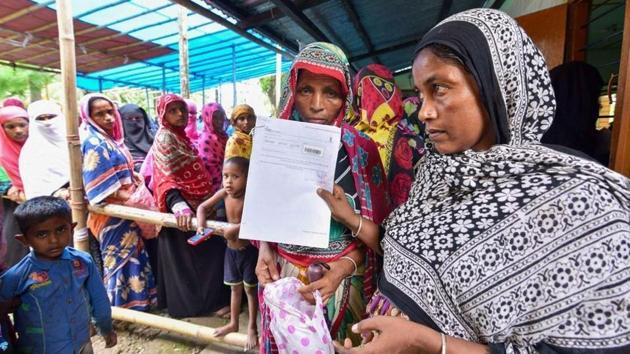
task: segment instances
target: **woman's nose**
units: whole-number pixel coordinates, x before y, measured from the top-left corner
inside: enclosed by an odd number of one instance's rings
[[[319,93],[315,93],[312,97],[311,104],[311,109],[314,111],[319,111],[323,109],[323,95]]]
[[[419,118],[422,122],[423,122],[427,120],[435,119],[437,117],[437,113],[435,109],[435,106],[429,101],[428,100],[424,100],[421,104],[420,111],[418,112]]]

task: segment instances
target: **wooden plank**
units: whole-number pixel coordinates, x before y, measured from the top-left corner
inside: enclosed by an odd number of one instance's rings
[[[574,61],[586,61],[586,51],[582,49],[587,45],[588,26],[584,26],[588,21],[592,0],[577,0],[569,3],[568,7],[567,30],[567,34],[565,56],[565,62]]]
[[[568,5],[564,4],[515,18],[520,25],[521,25],[541,51],[546,60],[548,68],[551,69],[563,63],[564,61],[564,53],[566,36]]]
[[[3,24],[10,21],[17,19],[32,12],[45,7],[54,2],[54,0],[53,1],[49,1],[45,3],[39,4],[35,4],[31,6],[22,9],[13,13],[2,18],[0,18],[0,24]]]
[[[630,178],[630,68],[629,64],[630,44],[630,6],[626,4],[625,9],[623,38],[621,52],[621,60],[619,70],[619,76],[616,105],[615,108],[615,117],[613,125],[611,148],[610,168]]]

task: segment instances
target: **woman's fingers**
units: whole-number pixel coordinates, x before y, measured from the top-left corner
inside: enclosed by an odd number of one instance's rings
[[[332,211],[333,207],[332,204],[333,194],[326,190],[322,188],[320,188],[317,190],[317,194],[324,200],[331,211]]]
[[[279,274],[276,263],[274,251],[270,248],[268,244],[264,242],[261,242],[259,250],[259,257],[257,262],[255,271],[258,278],[260,284],[264,286],[268,283],[272,282],[279,279]]]
[[[193,228],[192,219],[192,215],[187,215],[186,224],[187,230],[192,230]]]
[[[374,331],[378,331],[382,330],[382,323],[385,318],[384,316],[375,316],[370,318],[363,320],[357,323],[352,326],[352,331],[355,333],[361,333]]]
[[[345,192],[342,187],[336,184],[335,184],[333,188],[333,196],[337,199],[345,199]]]

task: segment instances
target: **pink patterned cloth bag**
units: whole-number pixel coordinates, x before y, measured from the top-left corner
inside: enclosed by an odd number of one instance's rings
[[[313,294],[317,303],[313,305],[304,300],[298,290],[296,290],[305,285],[294,277],[287,277],[265,286],[263,295],[269,310],[270,322],[269,326],[275,340],[280,354],[334,354],[334,349],[331,336],[324,317],[322,299],[318,291]]]

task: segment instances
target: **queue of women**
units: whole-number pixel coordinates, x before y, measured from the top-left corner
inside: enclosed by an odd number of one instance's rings
[[[330,248],[322,249],[261,242],[256,267],[259,289],[281,278],[295,276],[305,284],[298,292],[311,302],[313,291],[319,291],[325,303],[327,322],[338,353],[628,353],[630,342],[630,180],[590,160],[542,145],[539,141],[554,120],[555,100],[544,58],[524,31],[505,13],[487,9],[473,9],[449,17],[423,36],[410,60],[417,96],[403,100],[390,71],[381,65],[368,65],[352,79],[345,53],[330,43],[310,43],[296,56],[283,90],[278,118],[340,127],[342,131],[333,191],[317,190],[331,210]],[[202,107],[203,130],[195,129],[196,106],[174,94],[162,95],[157,102],[158,130],[153,133],[147,113],[136,105],[117,107],[107,96],[92,94],[81,99],[83,174],[88,202],[130,204],[141,190],[148,190],[158,210],[175,214],[180,228],[163,228],[156,239],[144,234],[138,224],[124,219],[90,214],[89,227],[95,257],[102,258],[104,283],[112,304],[145,311],[157,304],[175,318],[228,313],[229,290],[223,283],[224,240],[214,237],[194,247],[186,243],[192,211],[221,187],[223,161],[233,156],[250,157],[255,113],[248,105],[235,106],[231,119],[236,132],[228,138],[226,113],[217,102]],[[3,253],[6,267],[25,254],[12,241],[11,213],[17,202],[39,195],[68,195],[68,158],[62,131],[63,117],[57,104],[41,100],[24,109],[13,105],[0,109],[1,162],[10,182],[4,197]],[[269,311],[261,295],[260,352],[277,353],[281,344],[268,328]],[[304,271],[313,262],[325,262],[329,268],[320,280],[309,283]]]

